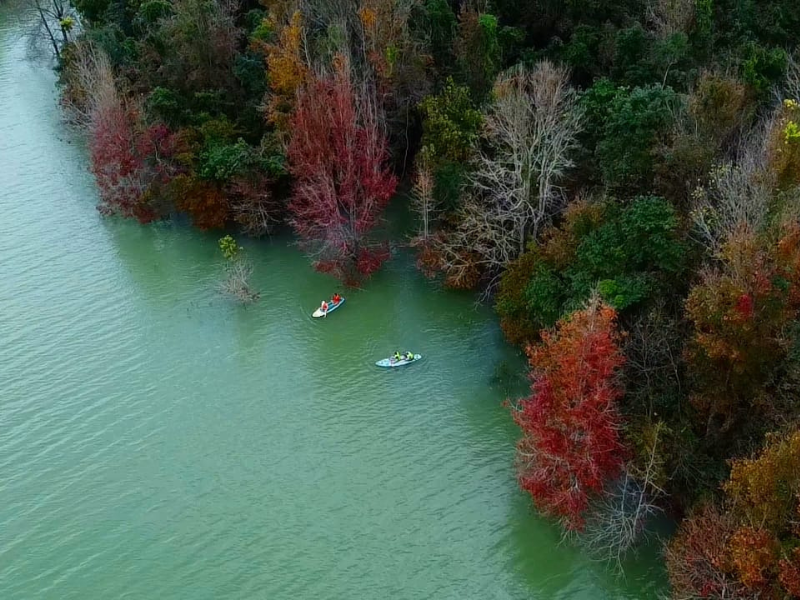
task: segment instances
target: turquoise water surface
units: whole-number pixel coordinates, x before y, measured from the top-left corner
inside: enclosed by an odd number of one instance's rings
[[[439,291],[416,272],[410,258],[401,252],[363,290],[347,293],[347,304],[326,320],[311,320],[310,313],[332,289],[332,280],[313,272],[289,239],[245,242],[263,299],[249,308],[237,307],[214,291],[223,265],[213,236],[166,223],[150,227],[101,218],[82,142],[59,121],[52,70],[26,57],[25,10],[0,6],[0,471],[0,599],[461,599],[634,599],[655,597],[666,583],[653,551],[629,565],[624,581],[560,541],[558,530],[532,513],[529,499],[517,489],[512,468],[516,431],[502,401],[525,386],[494,376],[501,371],[522,372],[523,362],[503,341],[490,308],[476,308],[472,296]],[[398,348],[424,353],[423,361],[404,369],[380,370],[373,363]]]

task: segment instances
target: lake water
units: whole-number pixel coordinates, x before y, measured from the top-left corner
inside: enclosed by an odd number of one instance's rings
[[[363,290],[347,293],[347,305],[323,321],[312,320],[308,315],[332,289],[332,280],[311,271],[306,260],[286,239],[245,242],[263,300],[248,309],[236,306],[214,292],[223,265],[213,236],[168,223],[149,227],[102,218],[95,209],[96,196],[82,143],[59,122],[53,74],[41,61],[29,60],[22,33],[28,14],[9,5],[0,6],[0,558],[0,596],[3,600],[170,599],[630,599],[653,598],[666,587],[654,548],[629,566],[624,581],[560,541],[557,529],[534,515],[528,498],[517,488],[512,467],[517,433],[502,400],[520,388],[494,376],[503,371],[521,372],[523,362],[503,341],[490,308],[476,308],[472,296],[439,291],[415,272],[411,259],[401,252]],[[372,364],[398,348],[424,353],[424,360],[404,370],[383,371]]]

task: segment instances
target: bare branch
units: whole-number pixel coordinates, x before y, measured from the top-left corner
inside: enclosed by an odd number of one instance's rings
[[[695,16],[696,0],[649,0],[646,11],[646,17],[658,37],[664,39],[676,33],[682,32],[687,33]]]
[[[238,258],[229,262],[226,267],[226,276],[219,285],[219,291],[244,304],[248,304],[256,301],[259,297],[259,293],[252,290],[249,283],[253,270],[252,266],[246,259]]]
[[[778,101],[782,101],[786,99],[800,100],[800,64],[795,55],[789,55],[785,79],[782,91],[779,95]]]
[[[99,112],[102,108],[116,104],[120,101],[111,65],[106,54],[89,43],[81,41],[74,44],[70,70],[67,82],[67,89],[62,102],[72,120],[78,125],[88,127],[92,121],[93,115]]]
[[[777,118],[777,109],[771,116],[754,128],[750,135],[742,137],[736,161],[721,164],[711,171],[707,186],[701,186],[692,193],[692,216],[701,241],[714,255],[718,254],[722,246],[730,237],[738,232],[754,233],[760,231],[765,223],[775,183],[767,164],[767,151],[769,135]]]
[[[584,531],[578,534],[579,539],[597,559],[613,561],[619,569],[624,558],[642,539],[647,522],[652,516],[661,511],[655,502],[664,492],[653,483],[656,467],[656,460],[659,434],[663,426],[660,422],[656,427],[648,461],[643,470],[637,468],[633,465],[628,465],[621,477],[606,489],[606,493],[594,503],[589,512]]]
[[[435,202],[433,197],[434,185],[434,179],[430,169],[423,164],[418,170],[414,178],[414,185],[412,191],[412,205],[420,220],[420,228],[416,237],[425,243],[430,237],[432,221],[435,217],[437,211],[435,206]]]
[[[444,258],[446,270],[461,276],[471,269],[493,272],[504,267],[523,253],[530,238],[535,240],[541,229],[565,204],[564,192],[560,185],[573,163],[571,155],[577,144],[577,135],[581,129],[582,113],[578,106],[576,93],[569,85],[569,70],[544,60],[531,69],[519,65],[500,75],[495,84],[495,102],[486,118],[484,136],[488,148],[481,151],[470,179],[471,188],[459,214],[457,229],[444,240],[440,252]]]
[[[50,46],[55,57],[59,58],[64,47],[71,41],[73,33],[79,28],[79,17],[69,0],[26,0],[26,4],[35,10],[39,17],[36,26],[31,33],[32,42],[44,41]]]
[[[654,417],[656,410],[654,403],[666,393],[681,393],[680,355],[682,342],[676,319],[667,312],[663,304],[657,304],[653,309],[633,322],[625,339],[625,352],[627,359],[625,367],[626,377],[629,383],[626,396],[631,405],[647,413],[648,417]]]

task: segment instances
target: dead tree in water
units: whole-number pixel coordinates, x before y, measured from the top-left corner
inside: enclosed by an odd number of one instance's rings
[[[665,492],[654,483],[657,469],[657,456],[658,438],[662,428],[661,423],[655,427],[653,439],[651,441],[646,465],[627,465],[618,479],[608,485],[606,490],[593,504],[587,516],[585,529],[575,536],[588,550],[592,555],[601,560],[609,561],[621,570],[622,561],[636,546],[645,535],[645,529],[650,518],[661,510],[656,502]]]
[[[32,33],[33,40],[45,40],[52,48],[54,56],[59,59],[63,49],[70,41],[72,32],[78,23],[77,15],[69,0],[27,0],[27,4],[36,12],[39,18]]]

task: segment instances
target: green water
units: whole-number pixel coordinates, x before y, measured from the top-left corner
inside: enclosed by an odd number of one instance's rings
[[[399,253],[363,290],[349,293],[347,305],[322,322],[308,315],[332,288],[331,280],[311,271],[302,255],[284,239],[246,243],[263,301],[247,309],[232,305],[213,291],[222,266],[214,237],[169,224],[145,228],[100,217],[94,208],[96,197],[81,142],[59,122],[51,72],[39,62],[27,61],[19,10],[0,7],[0,399],[0,599],[429,599],[568,599],[652,598],[665,587],[654,549],[630,564],[624,581],[560,542],[557,530],[531,513],[529,500],[516,488],[512,465],[515,430],[502,403],[508,385],[493,376],[505,367],[519,372],[520,358],[503,342],[490,309],[476,308],[470,296],[438,291],[415,272],[408,256]],[[425,360],[402,371],[379,371],[372,363],[398,348],[424,353]]]

